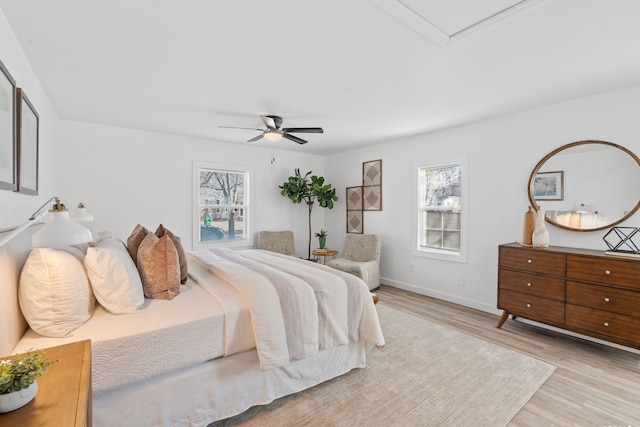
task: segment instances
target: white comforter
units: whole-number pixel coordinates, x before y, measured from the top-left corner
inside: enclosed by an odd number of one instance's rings
[[[362,340],[381,346],[385,343],[368,287],[359,278],[322,265],[275,253],[253,249],[235,251],[224,248],[188,252],[189,263],[212,273],[238,291],[249,307],[261,369],[265,370],[277,367],[312,356],[320,350]],[[215,297],[220,291],[220,284],[207,284],[204,275],[191,276]],[[228,353],[234,353],[233,346],[227,341]],[[227,319],[227,327],[232,328],[233,319]]]

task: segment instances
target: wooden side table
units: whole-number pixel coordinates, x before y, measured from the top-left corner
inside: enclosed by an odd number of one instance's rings
[[[326,257],[332,257],[333,260],[335,257],[339,252],[340,251],[329,249],[316,249],[312,251],[312,255],[318,260],[320,256],[322,259],[322,263],[325,264],[326,262]]]
[[[38,391],[34,399],[26,405],[14,411],[0,415],[0,425],[4,427],[20,426],[21,427],[54,425],[59,426],[92,426],[91,393],[91,340],[86,340],[44,349],[47,360],[60,360],[48,368],[43,375],[36,380],[38,384]]]

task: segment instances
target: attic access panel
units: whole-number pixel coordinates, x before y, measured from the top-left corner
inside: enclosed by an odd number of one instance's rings
[[[368,0],[399,21],[403,24],[440,45],[445,46],[451,42],[480,28],[496,21],[539,1],[540,0]]]

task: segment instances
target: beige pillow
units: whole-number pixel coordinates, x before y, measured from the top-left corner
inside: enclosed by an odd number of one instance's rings
[[[98,301],[105,309],[114,314],[135,313],[144,302],[144,297],[142,283],[138,271],[127,250],[121,241],[111,238],[102,239],[95,247],[88,248],[84,261],[92,289]]]
[[[188,266],[185,252],[181,243],[180,237],[174,235],[171,231],[166,229],[161,223],[156,230],[155,235],[160,238],[166,235],[171,239],[175,246],[178,254],[180,270],[180,283],[184,284],[187,280],[188,274]]]
[[[95,307],[95,299],[83,263],[83,253],[75,248],[69,247],[64,249],[42,248],[32,249],[21,273],[19,283],[19,302],[24,316],[32,329],[39,334],[52,337],[62,337],[72,335],[73,331],[90,319]]]
[[[179,293],[180,287],[180,269],[178,255],[176,248],[171,239],[167,235],[159,238],[152,232],[148,232],[138,248],[137,255],[137,266],[142,282],[145,297],[160,299],[171,299]]]
[[[127,239],[127,248],[130,255],[135,264],[137,264],[137,252],[140,244],[147,234],[148,230],[144,227],[138,224]]]

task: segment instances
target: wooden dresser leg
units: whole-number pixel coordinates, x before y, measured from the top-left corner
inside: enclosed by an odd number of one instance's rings
[[[496,327],[500,329],[507,319],[509,315],[509,312],[505,310],[504,310],[502,315]]]

